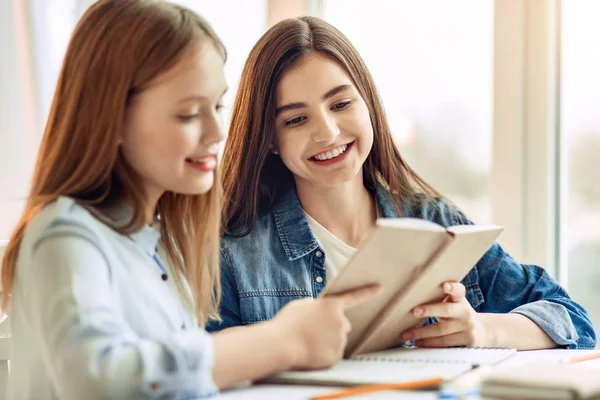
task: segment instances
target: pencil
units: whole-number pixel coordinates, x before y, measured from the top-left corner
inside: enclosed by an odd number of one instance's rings
[[[580,356],[570,358],[567,362],[572,364],[593,359],[597,359],[600,358],[600,351]]]
[[[334,399],[375,392],[379,391],[398,390],[421,389],[440,386],[444,381],[444,379],[440,377],[434,378],[397,384],[384,384],[366,385],[356,386],[330,393],[313,397],[312,400],[323,400]]]

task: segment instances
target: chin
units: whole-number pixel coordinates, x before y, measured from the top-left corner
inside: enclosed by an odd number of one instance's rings
[[[358,170],[354,168],[346,168],[348,169],[341,170],[337,173],[333,173],[327,176],[327,181],[326,183],[331,185],[342,184],[350,182],[356,179],[362,173],[362,169],[359,168]]]
[[[212,175],[209,177],[205,177],[201,180],[196,180],[195,182],[182,185],[177,188],[174,192],[186,195],[200,195],[208,193],[213,187],[214,179]]]
[[[340,185],[345,184],[352,181],[356,178],[356,175],[349,175],[345,176],[341,176],[331,177],[328,179],[320,179],[318,183],[322,186],[336,186]]]

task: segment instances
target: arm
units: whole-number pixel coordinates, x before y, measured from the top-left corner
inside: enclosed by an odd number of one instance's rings
[[[34,247],[30,275],[32,279],[22,282],[30,294],[27,300],[34,328],[41,333],[41,355],[57,392],[62,399],[127,399],[145,397],[175,397],[191,394],[202,396],[214,394],[217,390],[212,380],[213,346],[210,336],[206,332],[196,329],[174,333],[169,337],[154,339],[139,337],[122,317],[122,311],[116,303],[111,288],[111,275],[109,266],[91,233],[80,227],[54,227],[54,232],[41,238]]]
[[[532,321],[543,330],[550,339],[559,346],[575,349],[580,348],[594,348],[596,341],[596,334],[592,323],[586,311],[576,302],[572,300],[565,290],[540,267],[532,265],[523,265],[518,263],[502,250],[496,243],[477,265],[479,284],[486,300],[481,306],[479,311],[489,313],[509,313],[513,315],[519,315]]]
[[[289,303],[269,322],[248,327],[240,327],[212,336],[200,329],[175,332],[170,337],[159,339],[140,338],[121,316],[121,310],[115,302],[111,287],[111,270],[91,233],[80,227],[68,227],[53,235],[48,235],[37,242],[34,249],[32,279],[22,283],[28,287],[31,297],[27,305],[32,312],[32,322],[37,332],[43,333],[41,355],[53,383],[61,399],[108,399],[201,397],[216,394],[216,386],[223,388],[244,380],[255,379],[283,369],[294,368],[323,368],[331,365],[342,357],[350,326],[344,314],[345,309],[360,304],[379,292],[378,287],[367,287],[324,299],[307,298]]]
[[[344,314],[345,309],[356,306],[381,292],[381,287],[372,285],[343,293],[316,299],[308,298],[293,301],[284,306],[272,320],[245,327],[236,327],[213,335],[216,356],[213,374],[215,381],[219,387],[227,387],[236,382],[262,377],[274,372],[287,369],[318,369],[328,367],[341,358],[347,342],[347,335],[352,327]]]
[[[479,316],[490,335],[487,347],[500,348],[513,348],[520,350],[548,349],[557,347],[557,344],[534,322],[530,319],[522,315],[514,313],[504,314],[481,314],[480,312]]]
[[[508,313],[523,316],[534,322],[556,345],[572,349],[581,348],[594,348],[596,343],[596,332],[588,314],[583,307],[573,300],[563,288],[544,269],[534,265],[520,264],[502,249],[500,245],[494,244],[476,265],[476,270],[478,277],[477,282],[483,293],[485,301],[477,311],[485,313]],[[471,224],[470,220],[455,207],[452,214],[453,224]]]
[[[494,244],[477,264],[465,280],[478,287],[485,301],[475,309],[481,314],[481,322],[497,335],[490,339],[497,345],[502,344],[507,347],[526,348],[544,348],[558,346],[573,348],[594,348],[596,341],[596,333],[587,312],[577,303],[571,299],[565,290],[540,267],[520,264],[507,254],[498,244]],[[425,207],[422,217],[446,226],[461,224],[473,224],[460,211],[440,200],[435,207]]]
[[[216,333],[212,335],[216,356],[213,371],[214,380],[218,387],[225,388],[237,382],[256,379],[279,371],[291,369],[297,362],[292,342],[283,337],[277,323],[272,320],[266,322],[240,327],[232,327]]]

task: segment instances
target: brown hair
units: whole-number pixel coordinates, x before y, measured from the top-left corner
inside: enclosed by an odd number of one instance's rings
[[[281,21],[264,34],[251,51],[244,68],[233,108],[228,138],[223,155],[224,232],[230,234],[245,234],[251,230],[259,217],[272,208],[286,190],[294,184],[293,176],[278,156],[271,154],[270,149],[275,133],[275,95],[277,86],[282,76],[310,52],[316,52],[327,57],[340,65],[350,77],[368,107],[374,132],[374,145],[363,167],[365,185],[373,191],[377,182],[385,186],[394,196],[395,206],[400,214],[402,199],[419,192],[431,197],[441,197],[438,192],[415,173],[402,158],[394,144],[383,106],[371,75],[359,54],[348,39],[338,29],[318,18],[305,16]]]
[[[63,63],[37,160],[31,189],[24,212],[13,233],[2,261],[2,308],[6,309],[13,286],[18,252],[27,225],[45,206],[60,196],[69,196],[88,209],[102,210],[125,202],[133,206],[133,215],[126,227],[112,227],[123,234],[139,230],[143,227],[146,193],[137,174],[126,161],[119,147],[127,105],[131,98],[145,89],[152,80],[175,65],[191,45],[207,39],[226,57],[224,46],[206,21],[188,9],[169,3],[151,0],[100,0],[87,10],[74,30]],[[206,195],[186,195],[167,192],[160,199],[156,208],[161,220],[161,235],[170,260],[175,268],[179,287],[185,279],[191,285],[192,300],[201,322],[210,317],[218,318],[218,303],[221,295],[218,261],[221,191],[217,174],[213,188]]]

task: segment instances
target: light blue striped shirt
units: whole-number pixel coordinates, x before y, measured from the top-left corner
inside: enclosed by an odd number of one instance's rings
[[[13,400],[150,399],[195,399],[217,394],[217,389],[212,379],[213,345],[210,335],[199,327],[193,311],[186,307],[172,277],[173,272],[167,263],[163,263],[156,249],[161,235],[149,225],[133,235],[122,235],[100,221],[70,198],[62,197],[39,213],[27,228],[19,253],[12,301],[11,320],[12,329],[10,394]]]

